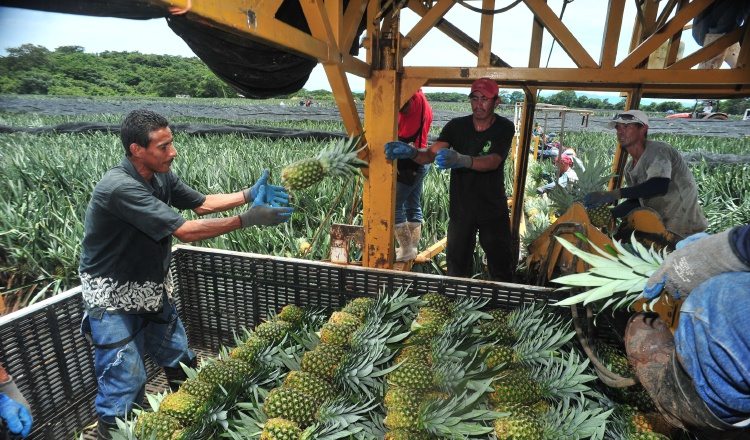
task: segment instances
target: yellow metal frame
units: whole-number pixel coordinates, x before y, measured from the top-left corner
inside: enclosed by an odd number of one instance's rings
[[[603,20],[605,24],[599,60],[594,59],[544,0],[525,0],[516,7],[526,7],[534,16],[529,25],[532,29],[528,63],[524,66],[512,66],[501,58],[502,49],[492,48],[492,35],[503,30],[495,29],[493,15],[482,15],[478,42],[444,19],[445,15],[457,3],[453,0],[397,0],[390,2],[350,0],[344,9],[343,0],[305,0],[300,2],[311,32],[306,33],[275,19],[281,0],[146,0],[165,11],[172,7],[188,9],[187,18],[203,21],[240,36],[250,38],[299,55],[316,59],[323,65],[348,133],[360,133],[366,128],[369,150],[362,154],[370,163],[364,190],[365,249],[362,262],[365,267],[391,267],[393,263],[393,235],[395,184],[393,164],[384,157],[382,145],[396,137],[397,110],[421,86],[467,87],[478,77],[493,77],[503,88],[520,88],[526,97],[520,134],[520,145],[529,147],[531,140],[537,91],[541,89],[615,91],[627,94],[627,108],[635,108],[643,97],[700,98],[750,97],[750,34],[747,24],[678,61],[677,51],[685,26],[715,0],[642,0],[635,16],[631,43],[626,56],[617,62],[618,42],[623,29],[626,0],[610,0]],[[432,28],[438,29],[476,56],[476,65],[463,67],[427,66],[404,66],[403,57],[422,41]],[[575,64],[574,68],[541,68],[542,41],[545,29]],[[742,45],[736,68],[711,71],[693,68],[737,42]],[[346,74],[353,74],[366,79],[365,119],[360,121]],[[348,50],[357,36],[356,29],[364,16],[367,24],[364,61],[348,55]],[[421,19],[405,36],[400,33],[398,7],[414,11]],[[662,68],[647,68],[648,58],[665,43],[669,53]],[[517,243],[522,209],[513,208],[512,213],[513,236]],[[523,186],[517,178],[512,207],[522,207]],[[526,175],[528,154],[515,157],[517,174]],[[612,169],[620,176],[626,155],[619,149]],[[495,7],[494,0],[482,0],[481,7],[489,11]],[[618,187],[622,181],[613,178],[610,186]],[[388,11],[379,10],[381,4],[392,5]]]

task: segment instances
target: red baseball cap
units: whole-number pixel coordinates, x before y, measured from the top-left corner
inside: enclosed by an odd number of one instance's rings
[[[487,98],[494,98],[498,96],[499,92],[499,88],[496,82],[489,78],[480,78],[473,83],[471,88],[470,95],[476,91],[478,91]]]
[[[574,165],[573,164],[573,161],[571,157],[567,154],[564,153],[560,155],[559,158],[561,158],[562,162],[567,164],[570,166]],[[558,161],[558,157],[555,158],[555,162],[557,165]]]

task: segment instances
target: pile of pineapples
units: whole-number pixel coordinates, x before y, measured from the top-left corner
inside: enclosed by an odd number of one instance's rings
[[[217,359],[206,361],[195,371],[188,369],[188,378],[177,392],[148,397],[152,411],[137,411],[137,419],[120,423],[114,439],[184,440],[218,438],[259,438],[264,440],[339,439],[440,439],[491,438],[506,439],[633,438],[632,417],[623,414],[621,422],[613,422],[618,405],[601,391],[587,364],[574,346],[568,320],[540,305],[531,304],[509,312],[498,310],[484,311],[487,301],[468,298],[453,300],[436,292],[415,297],[403,289],[370,298],[357,298],[333,313],[288,305],[253,331],[245,330],[232,349],[224,348]]]

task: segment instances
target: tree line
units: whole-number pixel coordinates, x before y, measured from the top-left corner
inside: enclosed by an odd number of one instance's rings
[[[85,52],[85,48],[78,46],[61,46],[52,51],[42,46],[25,44],[14,48],[6,48],[7,56],[0,56],[0,93],[17,94],[91,96],[134,96],[173,97],[180,95],[205,98],[238,97],[238,93],[222,81],[197,57],[143,54],[136,52],[107,51],[95,54]],[[571,108],[605,110],[624,110],[625,98],[613,103],[607,99],[591,98],[573,91],[562,91],[551,95],[538,97],[538,102],[566,106]],[[743,114],[745,109],[750,107],[750,98],[714,101],[714,111],[722,111],[731,114]],[[641,110],[652,112],[690,112],[694,108],[675,101],[666,101],[640,106]],[[436,102],[466,102],[466,94],[453,92],[425,93],[429,101]],[[333,99],[332,92],[324,90],[307,91],[303,89],[293,95],[309,97],[318,101]],[[524,94],[520,91],[501,90],[502,103],[508,104],[524,101]],[[355,99],[364,100],[364,93],[353,93]],[[291,99],[292,95],[278,97]]]

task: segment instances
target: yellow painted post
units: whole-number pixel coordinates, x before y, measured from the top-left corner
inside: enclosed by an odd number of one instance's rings
[[[369,147],[369,175],[364,184],[364,206],[363,219],[365,230],[365,246],[362,263],[364,267],[391,268],[393,263],[394,247],[393,229],[395,218],[395,198],[396,176],[395,163],[385,158],[384,144],[397,138],[397,119],[400,90],[400,79],[394,70],[375,70],[366,82],[365,97],[365,132]]]

